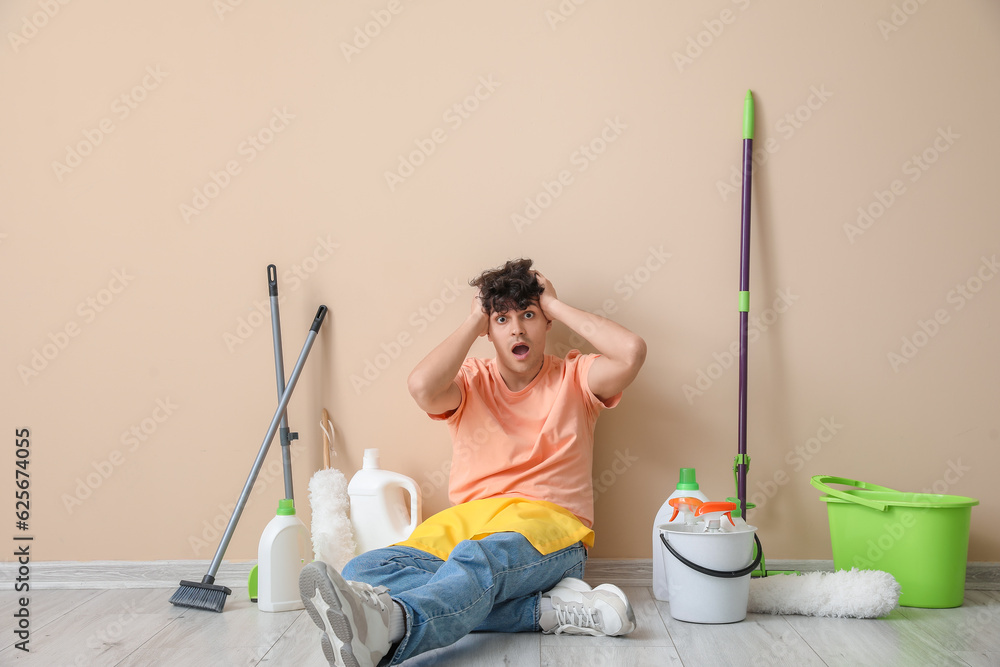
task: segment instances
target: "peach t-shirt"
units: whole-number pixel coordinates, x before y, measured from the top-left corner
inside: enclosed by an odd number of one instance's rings
[[[448,495],[454,505],[488,498],[520,498],[550,502],[569,510],[590,528],[594,518],[592,474],[594,429],[599,413],[618,404],[621,393],[603,402],[589,389],[588,374],[591,364],[599,355],[584,355],[572,349],[564,359],[550,355],[545,356],[541,370],[528,386],[517,392],[509,391],[501,376],[495,359],[466,359],[455,380],[462,392],[462,401],[454,412],[431,416],[448,424],[454,442]]]

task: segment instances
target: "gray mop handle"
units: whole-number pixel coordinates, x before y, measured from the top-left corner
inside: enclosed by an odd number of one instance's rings
[[[327,311],[327,306],[320,305],[301,352],[279,402],[250,473],[206,575],[214,580],[235,529],[266,456],[270,445],[274,437],[310,351]]]
[[[276,266],[272,264],[267,267],[270,306],[277,390],[279,401],[285,389],[285,378],[281,340],[278,296],[277,273]],[[279,429],[283,472],[285,498],[294,500],[293,491],[288,418],[287,420],[287,409],[282,415]]]

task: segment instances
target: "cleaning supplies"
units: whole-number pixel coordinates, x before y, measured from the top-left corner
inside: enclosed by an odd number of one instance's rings
[[[259,541],[257,588],[258,610],[265,612],[277,612],[302,609],[303,605],[299,592],[298,580],[301,569],[312,558],[308,529],[296,515],[293,499],[281,499],[276,514],[267,525]]]
[[[683,514],[675,513],[675,507],[671,505],[671,500],[679,498],[693,498],[705,503],[709,499],[699,489],[694,468],[681,468],[679,474],[679,481],[676,488],[664,503],[657,513],[653,525],[652,535],[653,557],[653,590],[655,598],[662,601],[668,601],[669,593],[664,555],[659,535],[659,526],[676,521],[684,522],[685,518]]]
[[[259,542],[258,563],[251,571],[248,581],[248,594],[251,602],[258,602],[262,599],[259,610],[268,612],[292,610],[303,608],[293,589],[289,588],[289,583],[294,584],[309,554],[303,547],[301,534],[305,532],[305,525],[295,516],[290,447],[291,441],[299,437],[288,427],[287,413],[282,416],[279,429],[285,497],[279,503],[277,514],[267,526]],[[281,339],[277,273],[276,265],[271,264],[267,268],[277,391],[279,399],[285,388],[285,380]],[[260,572],[261,567],[266,568],[266,572]]]
[[[349,560],[354,556],[356,549],[353,528],[350,521],[350,500],[348,494],[348,482],[341,471],[331,466],[330,450],[334,435],[334,429],[327,410],[323,408],[321,426],[323,433],[323,454],[324,468],[316,472],[309,481],[309,501],[312,511],[311,520],[312,542],[316,560],[325,563],[340,572]]]
[[[178,589],[170,599],[170,603],[178,606],[222,612],[227,598],[233,592],[227,587],[215,584],[216,575],[263,463],[271,443],[274,438],[303,368],[328,310],[325,305],[321,305],[315,316],[297,361],[289,378],[245,484],[209,567],[201,582],[182,580]]]
[[[350,497],[350,515],[359,554],[406,540],[421,521],[421,497],[419,487],[413,479],[401,474],[381,469],[379,462],[379,450],[375,448],[365,449],[362,469],[353,476],[348,486],[348,493]],[[405,494],[409,494],[409,504],[405,498]]]
[[[661,550],[665,555],[670,597],[669,614],[676,620],[698,623],[730,623],[742,621],[747,613],[751,572],[759,566],[760,550],[754,527],[750,526],[739,530],[723,517],[736,508],[735,503],[705,503],[698,508],[708,507],[695,525],[688,525],[677,522],[663,525],[660,532]],[[758,546],[756,559],[754,555],[755,542]]]

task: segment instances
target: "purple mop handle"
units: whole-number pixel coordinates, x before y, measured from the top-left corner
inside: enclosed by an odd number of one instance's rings
[[[741,227],[741,245],[740,310],[739,406],[738,418],[739,424],[738,443],[739,461],[737,467],[737,495],[741,516],[746,519],[746,485],[747,467],[745,455],[747,454],[747,366],[749,290],[751,199],[754,113],[753,95],[749,90],[745,98],[743,140],[742,202]]]

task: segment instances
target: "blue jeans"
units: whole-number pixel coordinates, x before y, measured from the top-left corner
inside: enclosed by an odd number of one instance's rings
[[[582,577],[586,556],[585,547],[580,543],[543,556],[521,534],[510,532],[490,534],[480,540],[459,542],[446,561],[415,548],[394,546],[367,552],[349,561],[342,573],[345,579],[389,587],[391,598],[401,603],[406,615],[406,633],[394,651],[385,657],[380,665],[396,665],[417,654],[451,644],[473,631],[516,632],[538,631],[540,594],[549,590],[565,577]]]

